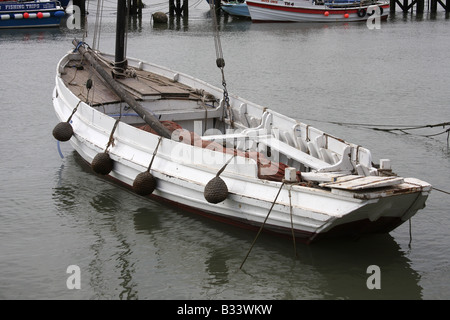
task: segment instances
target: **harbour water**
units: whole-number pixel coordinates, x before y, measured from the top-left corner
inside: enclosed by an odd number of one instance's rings
[[[68,28],[0,31],[1,76],[0,141],[0,299],[16,300],[77,299],[203,300],[246,299],[276,300],[369,299],[450,299],[450,216],[450,190],[450,153],[447,134],[423,137],[446,130],[442,127],[391,133],[372,128],[429,125],[450,121],[450,20],[440,11],[435,18],[426,13],[422,17],[398,12],[372,31],[364,24],[255,24],[247,20],[220,17],[220,36],[226,65],[224,70],[228,91],[306,122],[334,135],[369,148],[376,160],[390,158],[396,174],[424,179],[435,187],[428,200],[426,208],[390,234],[350,240],[326,241],[308,246],[297,243],[295,256],[292,241],[261,234],[243,267],[239,268],[257,233],[214,222],[140,197],[93,174],[67,143],[58,147],[51,133],[57,122],[51,99],[57,62],[72,46],[71,39],[84,37],[81,30]],[[221,86],[221,74],[217,67],[210,14],[206,1],[191,3],[188,21],[175,21],[167,27],[153,27],[150,18],[152,11],[167,11],[167,3],[146,0],[141,21],[130,22],[127,55],[175,69]],[[99,41],[101,51],[114,52],[114,5],[107,2]],[[381,288],[368,288],[369,266],[379,266]],[[95,4],[90,4],[86,42],[90,43],[94,34]],[[80,288],[70,289],[71,266],[79,266]]]

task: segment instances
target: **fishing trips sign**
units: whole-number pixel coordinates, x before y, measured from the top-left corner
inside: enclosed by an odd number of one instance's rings
[[[0,3],[0,11],[7,11],[11,12],[20,11],[39,10],[46,9],[51,9],[56,8],[57,1],[51,1],[49,2],[42,2],[44,3],[37,2],[15,3],[6,3],[4,4]]]

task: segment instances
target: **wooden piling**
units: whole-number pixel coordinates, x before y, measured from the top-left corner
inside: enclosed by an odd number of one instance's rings
[[[415,4],[416,6],[416,12],[421,15],[424,11],[424,4],[425,0],[412,0],[410,4],[408,0],[403,0],[401,3],[401,0],[390,0],[390,13],[395,14],[397,4],[405,14],[407,12],[411,9],[411,13]],[[428,9],[431,13],[436,14],[438,5],[438,3],[444,8],[446,13],[450,12],[450,0],[445,0],[445,5],[443,0],[427,0],[428,5]]]
[[[395,13],[396,5],[396,0],[390,0],[390,13],[393,14]]]
[[[169,0],[169,16],[172,17],[174,16],[175,12],[175,7],[174,0]]]
[[[86,13],[86,6],[85,4],[86,0],[73,0],[73,4],[74,6],[78,6],[80,9],[80,13],[83,17]]]
[[[403,8],[402,8],[404,12],[407,12],[408,10],[408,0],[403,0]]]
[[[178,17],[182,16],[186,18],[187,16],[188,18],[188,0],[183,0],[183,4],[181,6],[181,0],[169,0],[169,17],[174,17],[175,15]]]
[[[188,7],[188,0],[183,0],[183,17],[186,18],[188,17],[189,10],[188,9],[189,5]],[[450,0],[446,0],[448,1]]]
[[[436,13],[437,11],[437,0],[431,0],[431,4],[430,11],[432,13]]]
[[[141,15],[142,13],[142,9],[143,5],[142,0],[128,0],[130,8],[129,9],[130,15]]]
[[[424,10],[424,0],[418,0],[417,2],[416,9],[416,13],[419,14],[423,14]]]

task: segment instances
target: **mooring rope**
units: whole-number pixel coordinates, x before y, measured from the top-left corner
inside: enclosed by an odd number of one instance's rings
[[[291,229],[293,241],[294,250],[294,254],[297,258],[296,242],[294,229],[293,220],[293,213],[291,195],[291,190],[292,186],[289,186],[288,190],[289,200],[290,211]]]
[[[334,121],[327,121],[312,119],[306,119],[304,120],[320,122],[346,126],[351,126],[362,127],[374,130],[388,132],[393,132],[398,131],[407,134],[411,134],[405,131],[408,131],[422,129],[439,127],[443,127],[445,129],[446,126],[450,126],[450,122],[444,122],[435,124],[417,125],[398,125],[394,126],[392,125],[378,124],[358,123],[354,123]],[[447,142],[449,141],[450,135],[450,128],[449,128],[441,132],[435,134],[423,135],[417,134],[418,136],[429,137],[435,136],[447,133]]]
[[[450,192],[442,190],[442,189],[437,188],[433,186],[432,189],[433,189],[440,192],[450,195]]]
[[[264,226],[272,210],[281,191],[285,183],[286,182],[282,182],[282,183],[274,200],[273,201],[268,213],[265,218],[265,219],[258,232],[254,240],[253,241],[251,246],[246,256],[241,264],[239,269],[243,269],[242,268],[250,253],[252,249]]]
[[[411,248],[412,238],[412,230],[411,221],[411,217],[409,220],[409,236],[410,238],[409,242],[408,247]]]

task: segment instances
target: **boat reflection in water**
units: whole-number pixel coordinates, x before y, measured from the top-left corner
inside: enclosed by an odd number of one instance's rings
[[[308,246],[297,242],[295,254],[292,240],[265,234],[260,235],[243,269],[238,269],[257,234],[194,215],[181,209],[171,208],[153,201],[146,201],[144,206],[138,197],[126,189],[115,187],[102,177],[91,175],[91,167],[77,154],[73,152],[65,156],[65,163],[55,177],[56,185],[53,191],[53,200],[59,214],[79,236],[72,241],[85,248],[77,262],[83,271],[84,298],[159,299],[234,299],[238,298],[263,299],[421,299],[420,275],[413,269],[404,251],[390,235],[375,235],[353,240],[329,239]],[[367,288],[367,281],[371,274],[366,272],[370,265],[379,266],[381,274],[381,290]]]

